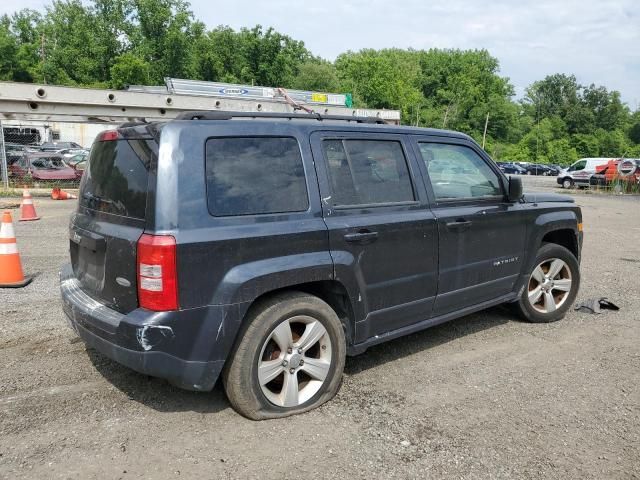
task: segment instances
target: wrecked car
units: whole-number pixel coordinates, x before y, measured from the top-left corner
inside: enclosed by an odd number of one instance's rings
[[[60,155],[49,153],[39,153],[29,152],[12,162],[8,167],[8,172],[12,177],[36,182],[41,181],[74,181],[78,179],[77,170],[66,164]]]
[[[136,371],[166,379],[183,388],[207,392],[220,378],[233,408],[251,419],[277,418],[307,411],[331,399],[340,387],[346,355],[362,354],[370,347],[505,302],[529,322],[549,322],[561,319],[574,301],[580,282],[579,263],[583,236],[581,211],[567,195],[523,194],[520,178],[506,177],[474,140],[458,132],[388,125],[378,119],[297,114],[194,112],[164,123],[137,123],[101,133],[94,142],[80,187],[79,202],[69,224],[70,261],[60,272],[61,303],[73,329],[89,347]]]

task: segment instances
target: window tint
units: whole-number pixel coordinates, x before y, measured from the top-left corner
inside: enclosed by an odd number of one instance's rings
[[[427,168],[432,188],[437,199],[452,199],[502,196],[502,192],[499,177],[479,155],[470,148],[457,145],[429,143],[419,143],[420,151]]]
[[[569,168],[569,171],[576,171],[583,170],[586,166],[587,163],[586,160],[584,161],[579,161]]]
[[[151,141],[139,140],[118,140],[116,141],[99,141],[94,143],[92,147],[87,168],[81,182],[81,190],[80,203],[89,208],[96,210],[128,217],[144,219],[145,215],[149,165],[154,146]]]
[[[336,206],[390,203],[411,201],[415,199],[406,161],[400,142],[394,141],[362,140],[323,140],[323,147],[327,161],[333,193],[331,202]]]
[[[298,143],[294,138],[284,137],[237,137],[212,139],[208,140],[206,146],[206,165],[208,206],[211,213],[216,216],[224,216],[305,211],[308,207],[308,198],[302,159]]]

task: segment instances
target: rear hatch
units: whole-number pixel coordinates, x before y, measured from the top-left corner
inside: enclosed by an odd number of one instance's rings
[[[122,313],[127,313],[138,307],[136,271],[137,242],[144,231],[147,221],[147,204],[151,170],[155,168],[157,156],[157,131],[149,126],[106,131],[98,136],[91,149],[87,167],[80,183],[78,211],[73,215],[70,226],[70,250],[73,272],[85,293],[109,307]]]

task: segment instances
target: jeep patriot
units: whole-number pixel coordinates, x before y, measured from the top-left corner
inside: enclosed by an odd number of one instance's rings
[[[528,322],[549,322],[561,319],[575,300],[580,281],[579,261],[582,243],[582,216],[571,198],[554,194],[523,194],[520,178],[507,178],[470,136],[451,131],[388,125],[374,119],[297,114],[191,112],[167,122],[126,124],[97,136],[81,183],[78,205],[70,220],[70,262],[59,273],[63,307],[73,329],[89,347],[138,372],[163,378],[185,389],[209,391],[220,377],[232,407],[251,420],[280,417],[311,410],[332,398],[339,389],[346,355],[362,354],[368,347],[505,302]]]

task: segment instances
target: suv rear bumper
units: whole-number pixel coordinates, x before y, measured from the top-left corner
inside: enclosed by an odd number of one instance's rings
[[[212,389],[224,365],[224,360],[233,340],[227,335],[220,336],[223,314],[223,305],[185,311],[165,312],[153,312],[142,309],[137,309],[125,315],[109,308],[84,293],[73,273],[71,265],[67,264],[60,271],[60,284],[63,308],[71,327],[86,344],[111,359],[140,373],[166,379],[175,385],[188,390],[207,391]],[[214,341],[204,342],[198,341],[198,334],[214,332],[219,332]]]

